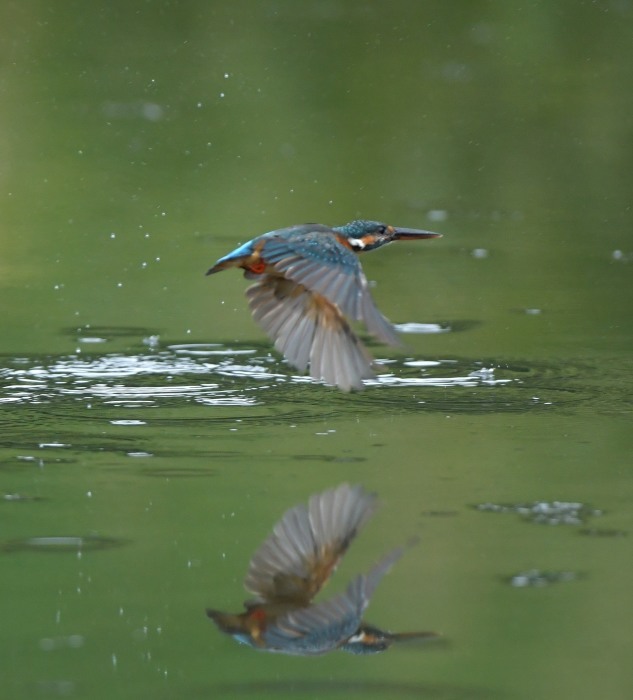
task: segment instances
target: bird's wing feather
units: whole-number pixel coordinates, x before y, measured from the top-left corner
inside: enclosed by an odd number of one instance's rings
[[[246,589],[256,596],[257,602],[292,603],[298,605],[307,605],[329,578],[357,532],[372,514],[377,506],[377,497],[358,486],[343,485],[313,496],[307,505],[302,504],[287,511],[274,528],[272,533],[252,556],[245,582]]]
[[[346,592],[324,602],[284,614],[265,630],[263,637],[268,649],[277,650],[304,655],[309,654],[318,654],[333,650],[355,633],[360,624],[364,605],[362,600],[352,588],[354,580]]]
[[[372,360],[360,341],[336,306],[323,296],[312,292],[291,280],[271,275],[261,275],[246,293],[254,318],[274,342],[276,348],[300,371],[304,371],[309,363],[312,378],[337,386],[346,391],[362,388],[362,379],[373,377]]]
[[[365,575],[357,578],[351,585],[357,582],[359,589],[359,594],[365,601],[365,609],[368,604],[382,578],[402,556],[408,547],[415,543],[417,540],[413,539],[405,546],[397,547],[388,553]],[[358,582],[361,578],[363,580]]]
[[[283,614],[266,630],[264,637],[267,647],[287,651],[291,650],[298,654],[323,653],[339,646],[356,633],[361,623],[363,613],[369,604],[372,595],[381,579],[404,552],[404,548],[398,548],[389,553],[367,574],[357,576],[349,585],[346,591],[326,601]]]
[[[272,235],[266,238],[262,251],[262,256],[266,262],[274,267],[279,274],[302,285],[311,291],[322,295],[335,305],[349,318],[363,321],[371,333],[387,344],[399,345],[399,341],[391,323],[382,315],[375,305],[370,292],[368,283],[355,253],[341,244],[334,233],[327,230],[304,232],[297,236],[284,237]]]

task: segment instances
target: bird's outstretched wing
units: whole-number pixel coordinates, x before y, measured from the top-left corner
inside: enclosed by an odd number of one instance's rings
[[[302,504],[287,511],[274,528],[272,533],[253,555],[245,581],[245,588],[257,597],[254,602],[279,603],[306,606],[327,581],[358,531],[372,514],[377,506],[377,495],[367,492],[360,485],[351,486],[345,483],[338,487],[312,496],[307,504]]]
[[[263,275],[246,293],[253,317],[273,341],[277,350],[283,354],[292,365],[303,373],[310,364],[310,373],[313,378],[339,387],[345,391],[363,388],[362,379],[373,377],[372,359],[338,308],[323,296],[309,291],[303,286],[282,277]]]
[[[342,645],[357,632],[361,624],[362,616],[376,587],[382,578],[402,555],[405,550],[401,547],[390,552],[367,574],[358,576],[351,582],[346,591],[329,600],[301,609],[291,611],[279,617],[274,624],[266,629],[264,636],[267,648],[271,650],[277,649],[285,652],[304,655],[325,653]]]
[[[367,280],[355,253],[340,243],[334,231],[316,225],[314,230],[305,231],[305,227],[298,227],[298,235],[271,236],[266,239],[261,252],[263,258],[282,276],[292,280],[310,291],[321,295],[340,309],[343,314],[354,320],[362,321],[370,332],[383,342],[396,346],[400,343],[391,323],[378,310],[372,298]]]

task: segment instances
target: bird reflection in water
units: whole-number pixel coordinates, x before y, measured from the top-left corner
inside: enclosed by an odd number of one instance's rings
[[[363,389],[363,379],[374,377],[373,360],[346,319],[363,322],[370,333],[384,343],[395,346],[400,344],[392,324],[377,309],[370,293],[369,286],[356,254],[379,248],[393,241],[416,240],[441,237],[438,233],[396,227],[374,221],[358,220],[342,226],[330,227],[319,224],[304,224],[269,232],[254,238],[220,259],[206,273],[210,275],[233,266],[243,268],[245,277],[256,281],[246,292],[253,316],[291,365],[304,373],[309,365],[311,377],[346,391]]]
[[[354,578],[345,592],[323,602],[313,603],[313,599],[330,577],[355,536],[377,508],[377,496],[356,485],[343,484],[337,487],[312,496],[307,504],[301,504],[287,511],[251,559],[244,586],[255,597],[245,602],[245,612],[233,614],[208,609],[207,614],[223,632],[232,636],[239,642],[260,650],[295,655],[317,655],[338,649],[355,654],[382,652],[398,640],[436,638],[433,632],[391,633],[365,623],[362,616],[378,583],[405,551],[406,547],[400,547],[387,554],[367,573]]]

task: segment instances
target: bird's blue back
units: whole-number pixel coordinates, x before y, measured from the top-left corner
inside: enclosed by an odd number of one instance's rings
[[[262,256],[265,262],[272,264],[279,262],[291,255],[295,255],[306,259],[313,260],[328,266],[337,266],[350,273],[355,273],[361,268],[356,256],[351,250],[340,243],[334,230],[326,226],[318,224],[302,224],[265,233],[243,244],[227,255],[219,259],[216,264],[248,257],[258,248],[262,245]]]

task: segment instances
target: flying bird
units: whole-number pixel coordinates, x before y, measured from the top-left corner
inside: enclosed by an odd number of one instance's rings
[[[393,633],[381,630],[364,622],[363,614],[378,583],[405,551],[405,547],[400,547],[387,554],[368,573],[356,576],[344,592],[323,602],[313,602],[314,598],[330,577],[355,536],[377,508],[377,497],[360,486],[345,484],[312,496],[307,504],[302,504],[288,510],[251,559],[244,586],[254,597],[244,603],[245,612],[233,614],[207,609],[207,614],[221,631],[232,636],[239,642],[260,650],[295,655],[312,656],[338,649],[356,654],[376,653],[385,650],[395,642],[404,639],[437,637],[433,632]]]
[[[373,300],[357,254],[379,248],[391,242],[435,238],[442,236],[428,231],[395,227],[377,221],[356,220],[342,226],[329,227],[321,224],[302,224],[265,233],[245,243],[217,261],[205,274],[209,275],[231,267],[242,267],[245,277],[256,282],[245,291],[254,318],[273,341],[277,350],[302,373],[309,367],[311,377],[346,391],[363,389],[363,379],[374,377],[372,358],[352,329],[348,320],[363,322],[371,334],[386,344],[396,346],[400,344],[393,326],[378,310]]]

